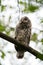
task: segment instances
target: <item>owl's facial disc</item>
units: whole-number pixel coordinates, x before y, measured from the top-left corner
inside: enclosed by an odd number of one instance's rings
[[[24,24],[28,23],[28,16],[27,18],[26,16],[22,18],[20,23],[24,23]]]

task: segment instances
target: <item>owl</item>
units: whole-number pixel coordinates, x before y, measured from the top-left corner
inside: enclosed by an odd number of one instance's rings
[[[22,17],[16,27],[15,34],[15,39],[21,44],[27,45],[28,46],[30,41],[31,35],[31,22],[28,17],[24,16],[25,17]],[[16,45],[15,44],[15,48],[17,52],[17,58],[23,58],[24,57],[24,53],[26,50],[21,47],[20,47]]]

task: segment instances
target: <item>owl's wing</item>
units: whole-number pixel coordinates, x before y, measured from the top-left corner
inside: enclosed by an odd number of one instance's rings
[[[27,33],[27,43],[29,44],[31,36],[31,29],[28,28]]]
[[[15,35],[15,40],[17,38],[20,30],[20,26],[18,25],[16,26]]]

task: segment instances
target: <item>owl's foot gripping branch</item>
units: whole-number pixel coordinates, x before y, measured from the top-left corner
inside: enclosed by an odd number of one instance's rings
[[[35,58],[40,58],[38,59],[43,60],[43,54],[42,54],[29,46],[24,45],[19,43],[18,41],[14,39],[9,36],[8,36],[5,34],[1,32],[0,33],[0,38],[2,38],[18,46],[21,47],[35,56],[37,57]]]

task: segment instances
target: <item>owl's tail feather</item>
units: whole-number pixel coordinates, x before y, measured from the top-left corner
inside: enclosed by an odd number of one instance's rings
[[[24,52],[19,51],[18,53],[17,51],[17,58],[19,58],[19,59],[24,57]]]

